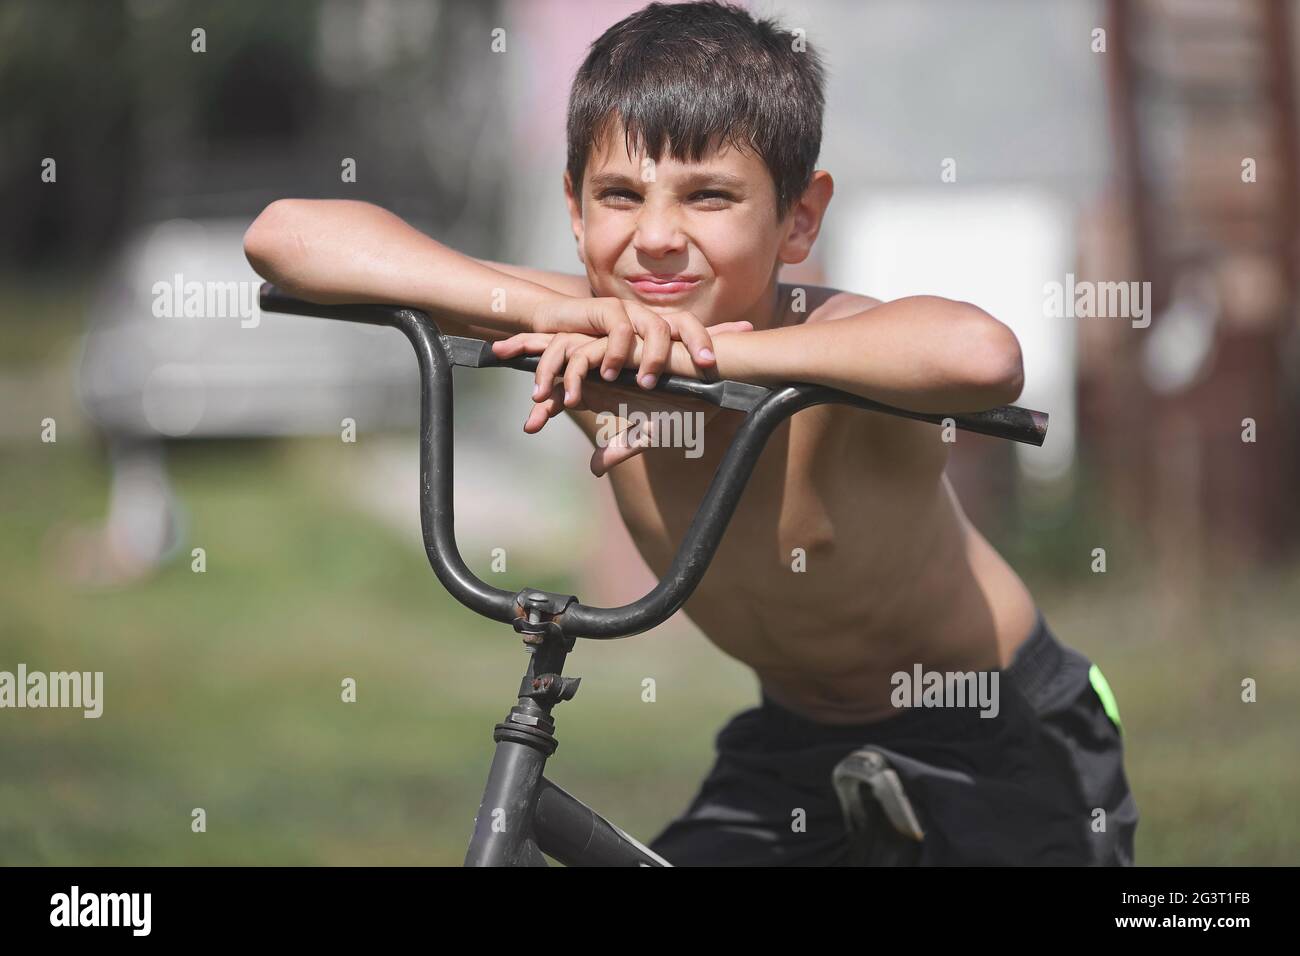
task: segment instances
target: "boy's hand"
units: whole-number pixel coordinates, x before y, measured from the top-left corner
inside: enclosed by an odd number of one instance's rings
[[[538,307],[531,321],[532,331],[539,333],[577,333],[609,339],[609,344],[601,363],[601,377],[608,381],[614,379],[630,358],[638,340],[643,344],[637,378],[644,387],[652,388],[667,361],[674,341],[683,343],[695,367],[710,370],[716,363],[709,329],[691,312],[657,313],[637,301],[610,297],[588,298],[558,297]]]
[[[715,375],[713,362],[701,369],[683,343],[671,342],[665,360],[655,364],[652,378],[647,379],[645,372],[650,344],[634,335],[629,356],[625,358],[611,357],[613,346],[611,338],[580,333],[547,333],[533,332],[520,334],[492,343],[493,354],[502,359],[528,354],[541,354],[535,374],[534,401],[544,406],[550,413],[538,422],[537,428],[564,408],[579,408],[588,371],[595,366],[602,367],[602,378],[608,381],[616,378],[628,357],[642,369],[639,380],[643,388],[652,389],[665,365],[672,374],[703,378]],[[752,332],[752,324],[747,321],[720,323],[711,329],[715,333]],[[563,398],[560,404],[560,386],[555,379],[563,369]]]
[[[566,409],[582,409],[610,413],[622,403],[631,411],[687,410],[704,414],[706,424],[720,410],[709,404],[666,394],[640,395],[585,379],[590,368],[603,362],[608,353],[609,338],[576,333],[523,333],[493,343],[493,351],[499,358],[509,358],[524,354],[541,354],[535,380],[534,405],[524,427],[525,433],[539,432],[548,420]],[[653,438],[652,432],[630,428],[625,420],[620,419],[615,439],[594,453],[591,462],[592,473],[599,477],[616,465],[640,453]],[[672,343],[668,366],[669,373],[693,377],[703,377],[683,343]],[[711,331],[721,333],[752,331],[752,324],[745,321],[717,324]],[[644,343],[637,337],[631,356],[634,365],[642,356]],[[556,375],[562,368],[564,377],[557,382]],[[616,377],[622,363],[613,371]]]

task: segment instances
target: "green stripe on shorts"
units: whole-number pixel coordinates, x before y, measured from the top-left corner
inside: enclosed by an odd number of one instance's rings
[[[1089,677],[1092,687],[1101,701],[1106,714],[1122,733],[1122,728],[1116,699],[1106,679],[1098,666],[1094,663],[1090,666]]]

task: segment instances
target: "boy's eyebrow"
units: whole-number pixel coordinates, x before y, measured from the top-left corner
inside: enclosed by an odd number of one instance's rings
[[[686,188],[717,187],[742,190],[749,185],[744,178],[729,173],[701,171],[682,175],[681,182]],[[615,187],[639,187],[640,180],[622,173],[610,172],[603,172],[591,175],[589,182],[593,190]]]

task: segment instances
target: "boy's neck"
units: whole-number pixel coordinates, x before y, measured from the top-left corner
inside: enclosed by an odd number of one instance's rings
[[[777,327],[782,324],[783,307],[780,288],[775,269],[765,292],[747,312],[728,318],[728,321],[749,321],[755,331],[759,331]]]

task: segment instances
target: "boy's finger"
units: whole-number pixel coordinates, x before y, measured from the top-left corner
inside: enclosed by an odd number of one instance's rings
[[[691,313],[685,312],[672,316],[672,323],[676,336],[687,348],[694,362],[698,365],[712,365],[715,361],[710,333],[699,319]]]
[[[564,366],[566,358],[566,338],[562,335],[556,335],[542,353],[535,371],[535,384],[533,392],[533,398],[535,402],[545,401],[555,385],[555,378],[560,369]]]
[[[642,453],[651,443],[653,436],[653,422],[645,422],[644,425],[632,425],[619,434],[615,439],[605,446],[597,449],[591,458],[590,467],[594,476],[599,477],[618,465]]]
[[[753,331],[753,326],[751,322],[747,320],[724,322],[710,328],[710,331],[715,334],[720,333],[745,332]]]
[[[591,370],[600,366],[606,351],[608,341],[605,337],[588,342],[573,352],[570,358],[570,362],[580,358],[583,363],[578,381],[578,394],[574,403],[566,407],[573,408],[589,408],[592,394],[600,395],[603,385],[602,379],[589,377]]]
[[[563,407],[572,408],[577,407],[581,402],[583,382],[590,366],[590,361],[586,354],[585,350],[579,350],[569,357],[564,371],[563,380],[564,396]],[[558,408],[554,414],[559,413]]]
[[[574,350],[572,354],[581,354],[586,357],[589,369],[598,366],[603,358],[607,348],[608,342],[607,338],[602,337],[588,341],[579,348]]]
[[[508,358],[520,354],[524,349],[523,340],[526,333],[518,333],[507,338],[491,342],[491,348],[494,355],[499,358]]]
[[[667,323],[656,317],[656,321],[643,323],[642,332],[642,343],[640,367],[638,373],[638,383],[644,388],[653,388],[668,360],[672,346],[672,338]]]
[[[606,350],[602,362],[601,376],[608,381],[615,379],[630,357],[637,337],[629,320],[615,327],[606,338]]]
[[[516,357],[521,354],[539,352],[545,349],[553,336],[551,333],[541,333],[527,332],[516,334],[505,339],[492,342],[492,352],[498,358],[504,359]]]
[[[630,318],[628,314],[626,302],[615,298],[590,299],[593,304],[590,334],[600,337],[609,337],[618,327],[630,325]]]
[[[540,431],[553,414],[557,414],[562,408],[562,388],[557,384],[553,389],[551,395],[542,401],[533,404],[524,426],[524,431],[529,434],[534,434]]]

